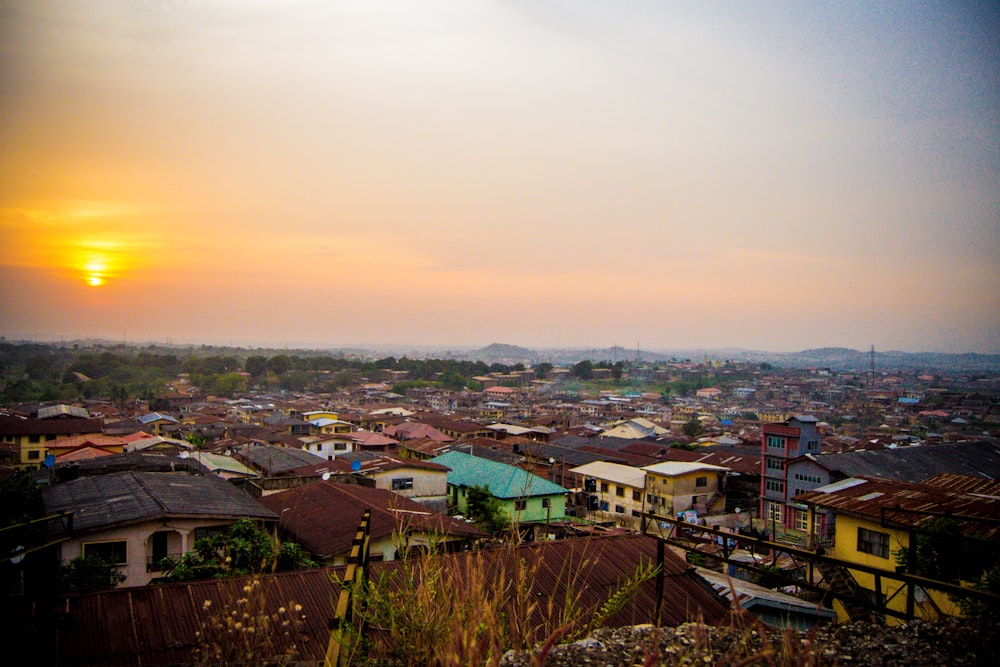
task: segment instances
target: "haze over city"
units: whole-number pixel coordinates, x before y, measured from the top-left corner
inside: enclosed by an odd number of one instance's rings
[[[95,337],[228,343],[478,345],[500,340],[526,346],[727,347],[790,350],[819,346],[1000,353],[1000,8],[992,2],[830,3],[390,2],[247,1],[62,3],[45,0],[0,0],[0,335],[11,337]]]

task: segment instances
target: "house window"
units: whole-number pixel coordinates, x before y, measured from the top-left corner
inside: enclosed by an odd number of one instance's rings
[[[624,497],[625,495],[625,491],[624,487],[620,486],[616,486],[616,496],[620,497]]]
[[[406,490],[413,488],[413,478],[394,478],[391,482],[391,487],[393,491]]]
[[[606,482],[601,482],[600,485],[600,491],[603,493],[607,493],[609,489],[609,484]]]
[[[28,441],[31,443],[35,444],[40,442],[40,435],[35,434],[37,435],[29,435]]]
[[[642,500],[642,491],[640,490],[633,490],[632,495],[632,500],[635,502],[641,502]]]
[[[340,442],[336,442],[338,443],[334,443],[334,450],[345,450],[348,448],[347,447],[346,443]]]
[[[782,521],[782,505],[778,503],[767,503],[767,519],[778,522]]]
[[[40,459],[40,450],[29,450],[27,453],[27,460],[36,460]]]
[[[706,487],[707,485],[707,477],[701,476],[703,477],[697,477],[695,481],[696,488],[697,487]]]
[[[615,512],[620,514],[624,514],[626,511],[624,506],[622,505],[616,505],[615,508]]]
[[[765,486],[766,490],[779,493],[784,493],[784,482],[779,480],[767,479],[765,481]]]
[[[655,504],[654,501],[654,496],[648,493],[647,498],[647,504],[651,505],[651,506]]]
[[[514,500],[514,507],[515,511],[522,511],[526,510],[526,500],[522,499]]]
[[[859,526],[857,536],[857,551],[888,559],[889,557],[889,534],[875,531],[873,531]]]
[[[549,498],[543,498],[541,501],[541,506],[543,509],[547,509],[551,507],[551,499]]]
[[[784,449],[785,447],[784,438],[777,436],[767,436],[766,443],[768,448],[777,449]]]
[[[767,457],[766,462],[766,468],[769,470],[775,470],[779,471],[783,469],[782,460],[777,458]]]
[[[795,517],[795,528],[800,531],[809,532],[808,510],[797,510]]]
[[[641,512],[637,510],[633,510],[632,509],[631,514],[633,517],[639,517],[641,516]]]
[[[216,525],[218,526],[197,527],[194,531],[194,537],[195,541],[211,537],[217,534],[228,530],[229,526],[225,525]]]
[[[97,557],[108,563],[115,565],[123,565],[127,563],[127,543],[124,539],[119,541],[93,542],[83,544],[83,557]]]

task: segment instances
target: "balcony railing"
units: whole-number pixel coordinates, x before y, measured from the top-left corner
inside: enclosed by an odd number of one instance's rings
[[[179,552],[176,553],[169,553],[155,556],[147,556],[146,571],[149,572],[160,572],[165,569],[160,563],[166,558],[171,558],[177,561],[183,554]]]

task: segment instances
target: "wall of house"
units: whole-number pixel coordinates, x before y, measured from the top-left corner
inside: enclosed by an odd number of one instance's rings
[[[303,449],[325,460],[329,460],[332,458],[352,452],[355,448],[353,442],[337,440],[329,440],[303,445]]]
[[[172,533],[167,540],[167,554],[176,557],[193,549],[196,529],[231,524],[232,520],[210,519],[169,519],[152,521],[88,533],[84,536],[74,537],[58,546],[60,563],[66,565],[71,560],[84,554],[84,544],[110,543],[122,541],[126,542],[126,562],[117,569],[127,577],[120,587],[142,586],[147,585],[154,579],[162,576],[162,572],[149,560],[152,556],[152,534],[163,531]]]
[[[369,476],[375,480],[377,488],[389,490],[408,498],[417,499],[421,497],[445,497],[447,493],[447,471],[436,471],[417,468],[402,468],[373,473]],[[412,481],[410,488],[393,488],[393,480],[398,480],[404,484],[406,479]]]
[[[596,520],[613,520],[625,525],[630,526],[640,521],[639,515],[646,508],[643,501],[644,489],[594,477],[597,487],[595,494],[601,504],[598,510],[589,511],[589,515]]]
[[[501,504],[506,515],[516,521],[523,522],[532,522],[561,521],[565,518],[565,494],[544,496],[535,496],[521,499],[524,503],[524,509],[517,509],[516,505],[517,499],[503,500]],[[545,506],[547,500],[548,507]]]
[[[897,564],[894,552],[908,547],[908,536],[906,532],[881,527],[878,522],[839,513],[836,517],[836,534],[831,556],[851,562],[893,571]],[[920,618],[935,619],[939,617],[935,606],[947,615],[956,616],[961,614],[957,605],[950,601],[946,595],[937,591],[917,591],[915,613]],[[888,535],[888,558],[859,551],[858,546],[858,528]],[[881,593],[889,600],[888,607],[899,612],[906,612],[906,592],[904,583],[883,575],[881,579]],[[875,588],[875,575],[855,570],[849,570],[858,585],[874,594]],[[833,607],[837,611],[839,623],[848,620],[848,615],[840,603],[836,602]],[[900,624],[902,620],[887,616],[886,623],[890,625]]]
[[[665,512],[672,515],[692,509],[696,498],[708,503],[719,491],[719,475],[717,471],[711,470],[697,471],[674,476],[663,476],[647,470],[647,493],[655,498],[651,504],[654,511]],[[697,478],[705,478],[705,486],[697,486]]]

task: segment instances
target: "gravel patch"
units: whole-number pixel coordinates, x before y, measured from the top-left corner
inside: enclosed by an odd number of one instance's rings
[[[655,628],[649,625],[599,630],[583,640],[555,647],[546,654],[541,663],[547,667],[601,667],[697,665],[785,665],[834,666],[867,665],[910,667],[1000,666],[999,635],[996,623],[976,623],[959,620],[935,623],[916,620],[900,626],[886,627],[860,622],[818,628],[809,632],[777,630],[759,625],[742,628],[711,627],[693,623],[671,628]],[[527,667],[538,664],[540,649],[529,652],[508,652],[501,661],[502,667]]]

